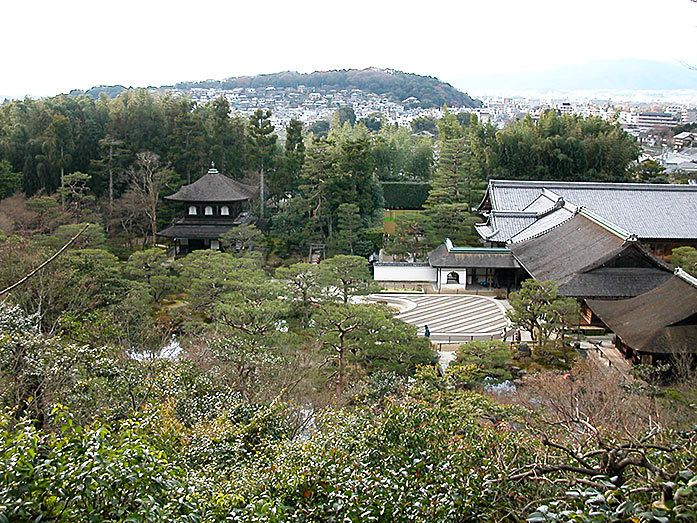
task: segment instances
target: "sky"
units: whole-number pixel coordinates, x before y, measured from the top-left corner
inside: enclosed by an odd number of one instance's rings
[[[465,76],[545,70],[602,59],[636,58],[697,63],[697,4],[687,0],[526,0],[449,1],[377,0],[282,0],[188,0],[120,0],[111,2],[72,0],[3,0],[0,11],[0,96],[46,96],[99,85],[156,86],[191,81],[294,70],[301,72],[349,68],[382,67],[431,76],[450,82]]]

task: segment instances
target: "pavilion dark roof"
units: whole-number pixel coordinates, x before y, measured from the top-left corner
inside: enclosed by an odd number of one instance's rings
[[[558,289],[561,295],[577,298],[592,298],[621,299],[634,297],[647,292],[663,284],[671,278],[671,273],[655,268],[616,268],[612,267],[598,269],[590,272],[571,275]]]
[[[156,234],[165,238],[191,239],[217,239],[223,234],[230,230],[231,225],[209,224],[196,225],[188,224],[172,224]]]
[[[610,252],[615,251],[625,243],[623,238],[609,231],[581,214],[577,215],[542,235],[517,243],[511,244],[510,248],[516,258],[527,271],[535,278],[542,281],[549,280],[561,281],[595,262]]]
[[[216,169],[212,168],[207,174],[191,184],[183,186],[175,193],[164,198],[168,200],[187,202],[231,202],[248,200],[254,197],[258,191],[258,187],[241,183],[231,179],[219,173]]]
[[[457,248],[448,249],[448,246],[444,243],[429,253],[428,257],[430,265],[434,267],[469,268],[496,268],[500,269],[513,268],[521,267],[508,249],[478,248],[467,249],[465,248]]]
[[[624,344],[638,351],[659,354],[682,353],[697,353],[697,281],[679,269],[675,276],[671,277],[667,282],[650,291],[630,299],[610,301],[602,300],[588,300],[587,304],[591,309],[620,339]]]
[[[177,220],[169,226],[156,234],[166,238],[193,239],[219,239],[221,235],[227,232],[233,227],[238,225],[255,223],[257,220],[255,216],[247,212],[244,212],[236,217],[216,217],[215,221],[204,217],[185,217]]]
[[[538,280],[556,280],[559,284],[559,291],[562,295],[579,298],[608,298],[619,299],[637,296],[665,283],[672,276],[672,267],[654,256],[637,241],[616,228],[581,210],[574,217],[541,235],[510,246],[513,254],[527,271]]]

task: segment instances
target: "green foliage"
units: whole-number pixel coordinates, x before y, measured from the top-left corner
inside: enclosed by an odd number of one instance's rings
[[[395,321],[391,310],[373,305],[361,305],[342,303],[326,304],[313,315],[313,328],[318,335],[322,346],[333,365],[328,369],[331,373],[327,381],[335,381],[337,394],[341,394],[352,375],[381,370],[393,372],[402,375],[409,375],[418,365],[435,363],[435,354],[429,340],[416,336],[416,328],[401,321]]]
[[[632,167],[631,172],[639,181],[646,181],[652,183],[657,178],[663,175],[665,171],[665,167],[653,160],[645,160]]]
[[[18,172],[14,172],[12,166],[8,160],[0,160],[0,200],[11,196],[21,189],[22,185],[22,174]]]
[[[413,213],[415,214],[400,214],[395,217],[395,231],[390,236],[385,249],[385,253],[395,256],[399,259],[406,259],[414,261],[419,261],[424,260],[428,252],[429,244],[424,238],[427,231],[427,219],[421,214]]]
[[[381,182],[385,203],[385,208],[402,210],[403,209],[422,209],[430,190],[431,184],[427,182]]]
[[[515,121],[496,133],[494,139],[481,143],[488,159],[489,177],[508,179],[576,181],[628,181],[628,165],[638,157],[639,147],[634,138],[629,135],[616,123],[608,122],[597,117],[584,118],[573,115],[558,115],[553,111],[546,111],[536,123],[529,117]]]
[[[76,223],[59,226],[51,235],[40,236],[35,238],[36,242],[56,250],[63,246],[81,230],[87,223]],[[72,249],[100,249],[105,250],[107,246],[107,242],[105,233],[102,227],[98,224],[91,224],[87,228],[77,239],[71,246]]]
[[[693,247],[684,246],[686,247],[680,247],[673,249],[669,258],[670,263],[675,266],[683,268],[686,271],[694,276],[697,276],[697,250]]]
[[[273,195],[278,198],[283,198],[296,192],[300,181],[300,177],[305,159],[305,146],[302,133],[303,129],[302,121],[291,119],[286,129],[286,139],[284,149],[283,167],[275,171],[269,181],[270,188]]]
[[[380,217],[383,204],[381,188],[374,173],[374,159],[371,153],[371,143],[364,126],[352,128],[347,124],[346,128],[333,129],[328,139],[313,139],[308,142],[302,178],[297,196],[283,204],[280,212],[273,218],[272,233],[283,246],[283,251],[296,250],[306,251],[309,242],[325,243],[333,236],[339,220],[339,208],[342,204],[358,206],[358,218],[351,228],[362,229],[374,224]],[[366,245],[360,251],[373,250]]]
[[[330,129],[330,123],[326,120],[321,120],[314,122],[309,126],[308,131],[318,138],[322,137],[326,138]]]
[[[433,148],[429,138],[413,136],[407,128],[396,125],[382,127],[380,132],[370,134],[372,154],[377,174],[380,180],[428,180],[432,172],[434,162]]]
[[[446,238],[450,238],[455,246],[481,246],[480,238],[474,228],[474,224],[481,222],[481,217],[471,212],[468,205],[455,203],[456,204],[439,204],[429,207],[423,215],[423,225],[425,232],[425,243],[428,249],[433,249],[442,243]]]
[[[349,123],[352,127],[356,122],[356,116],[354,111],[352,107],[348,106],[343,106],[335,111],[334,116],[335,126],[342,127],[345,123]]]
[[[124,267],[124,275],[130,279],[147,283],[153,299],[158,302],[174,290],[173,283],[173,275],[169,266],[167,253],[162,248],[151,248],[144,251],[137,251],[130,256]]]
[[[436,118],[425,116],[414,118],[411,122],[411,128],[414,133],[428,132],[432,135],[438,135],[438,128]]]
[[[311,304],[319,297],[322,289],[319,279],[319,265],[310,263],[299,263],[286,267],[281,267],[276,270],[276,278],[285,283],[287,287],[287,291],[286,295],[292,300],[296,309],[305,320],[309,317]]]
[[[174,263],[174,268],[178,275],[180,288],[185,289],[187,294],[187,301],[196,309],[203,310],[222,299],[225,294],[237,292],[267,280],[265,274],[252,259],[244,257],[236,257],[229,253],[210,250],[199,250],[191,253]]]
[[[617,521],[660,522],[694,521],[697,516],[697,475],[688,467],[676,473],[673,479],[657,478],[644,481],[639,477],[632,479],[629,483],[619,484],[616,477],[599,476],[593,477],[593,486],[585,487],[577,486],[567,490],[562,498],[540,506],[526,518],[528,522],[571,521],[608,523]],[[655,459],[659,453],[654,450],[650,454],[649,459]],[[685,455],[677,457],[681,461],[685,459]]]
[[[341,301],[347,304],[351,296],[368,294],[377,290],[368,268],[367,260],[363,257],[350,255],[339,255],[321,261],[319,268],[319,277],[324,287],[328,299]]]
[[[531,334],[532,339],[545,345],[552,335],[556,335],[557,342],[563,349],[565,345],[565,335],[571,327],[577,326],[580,318],[580,311],[578,303],[572,298],[567,298],[558,294],[556,283],[551,281],[543,282],[535,280],[527,280],[522,283],[520,291],[514,292],[509,296],[509,301],[512,308],[506,313],[513,326],[526,330]]]
[[[228,252],[237,255],[242,256],[261,257],[263,248],[265,244],[265,239],[263,233],[254,225],[245,224],[236,226],[221,235],[219,239],[222,247]]]
[[[202,521],[205,512],[200,495],[191,488],[187,472],[168,459],[161,446],[163,436],[147,421],[128,420],[116,425],[97,422],[91,425],[75,425],[69,415],[56,408],[51,422],[59,427],[59,431],[40,431],[28,420],[14,421],[5,412],[0,417],[0,462],[3,472],[0,482],[0,518],[4,521],[37,521],[42,519],[57,521]]]
[[[274,132],[274,128],[270,120],[271,114],[270,110],[264,111],[259,109],[250,117],[249,130],[250,148],[249,153],[251,166],[261,172],[272,169],[274,161],[274,154],[277,138]]]
[[[333,252],[352,255],[357,254],[356,250],[361,246],[358,245],[359,239],[359,226],[360,222],[359,209],[358,205],[354,204],[341,203],[337,210],[337,222],[336,227],[330,238],[330,244]],[[372,251],[367,254],[371,254]]]
[[[499,381],[511,379],[512,375],[508,369],[508,364],[512,357],[511,351],[505,343],[501,341],[494,340],[490,341],[472,341],[462,345],[457,349],[455,361],[450,365],[461,366],[472,366],[476,374],[475,381],[480,382],[486,378],[493,379]]]

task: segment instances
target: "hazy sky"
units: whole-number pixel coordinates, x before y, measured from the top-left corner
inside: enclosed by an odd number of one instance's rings
[[[0,5],[0,95],[52,95],[75,88],[86,89],[98,84],[136,86],[160,85],[184,81],[294,70],[302,72],[342,68],[387,67],[438,77],[446,81],[474,74],[547,70],[563,64],[581,63],[604,58],[644,58],[665,61],[683,60],[697,63],[697,5],[687,0],[527,0],[450,1],[376,0],[246,0],[242,1],[182,0],[59,1],[5,0]]]

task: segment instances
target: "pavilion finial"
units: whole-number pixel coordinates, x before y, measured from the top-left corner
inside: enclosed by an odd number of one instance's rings
[[[214,161],[211,161],[211,168],[215,168],[215,164]]]
[[[211,161],[211,166],[208,172],[210,174],[218,173],[217,168],[216,170],[214,161]]]

